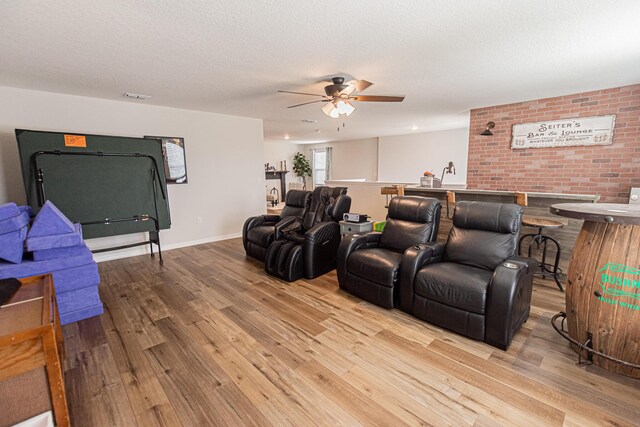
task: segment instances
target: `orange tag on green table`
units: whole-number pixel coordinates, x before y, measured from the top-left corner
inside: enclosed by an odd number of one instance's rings
[[[82,147],[86,148],[86,138],[85,136],[75,135],[66,135],[65,133],[64,138],[65,142],[65,146],[70,147]]]

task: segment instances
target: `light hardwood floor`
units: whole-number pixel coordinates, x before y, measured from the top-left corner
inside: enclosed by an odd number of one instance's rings
[[[73,425],[84,426],[332,425],[443,425],[466,426],[520,425],[535,426],[640,425],[640,381],[610,374],[595,366],[577,366],[576,356],[550,326],[550,318],[564,307],[564,297],[552,281],[535,281],[532,314],[507,352],[455,335],[396,310],[384,310],[339,291],[335,271],[320,278],[286,283],[264,274],[261,264],[245,257],[240,238],[165,252],[165,267],[146,256],[100,263],[102,282],[100,289],[105,307],[104,315],[64,327],[67,353],[65,379]]]

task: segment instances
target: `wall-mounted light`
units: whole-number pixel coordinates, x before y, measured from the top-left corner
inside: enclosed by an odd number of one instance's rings
[[[487,123],[486,128],[480,135],[487,136],[491,136],[494,134],[490,131],[495,127],[495,123],[491,121]]]

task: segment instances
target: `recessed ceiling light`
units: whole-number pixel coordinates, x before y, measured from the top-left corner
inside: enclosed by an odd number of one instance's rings
[[[417,130],[418,128],[418,126],[414,125],[413,125],[409,128],[412,130]]]
[[[291,137],[287,134],[288,135],[284,135],[284,139],[287,140],[291,139],[289,138]]]
[[[319,121],[317,120],[308,119],[305,119],[301,120],[302,122],[307,123],[316,123]]]
[[[320,133],[321,131],[321,129],[316,129],[315,131],[316,133]]]
[[[129,92],[125,93],[124,92],[123,96],[129,98],[141,100],[145,100],[150,98],[152,96],[148,95],[141,94],[127,93]]]

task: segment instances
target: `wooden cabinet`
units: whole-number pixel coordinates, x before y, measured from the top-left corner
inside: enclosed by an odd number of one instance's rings
[[[22,285],[14,296],[0,308],[0,405],[1,409],[0,426],[11,425],[52,409],[57,426],[69,426],[69,420],[62,369],[64,354],[63,340],[51,274],[20,279]]]

